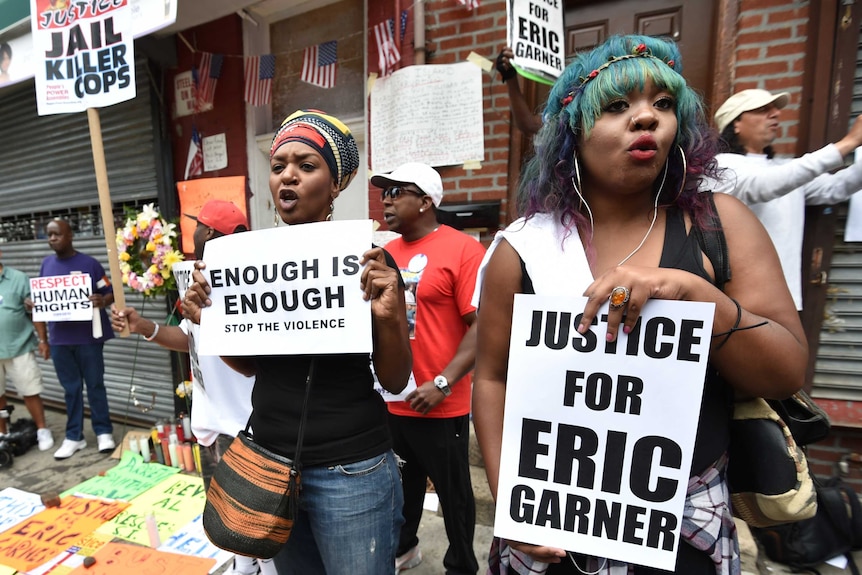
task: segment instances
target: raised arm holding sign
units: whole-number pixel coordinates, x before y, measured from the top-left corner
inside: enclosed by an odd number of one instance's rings
[[[613,37],[591,52],[578,55],[551,89],[535,156],[524,169],[517,205],[524,216],[495,237],[479,275],[479,328],[473,402],[474,422],[490,485],[498,505],[490,573],[506,574],[509,564],[521,564],[543,573],[542,563],[563,563],[555,573],[626,573],[628,564],[645,565],[688,575],[739,573],[739,554],[724,473],[733,395],[784,397],[803,386],[807,354],[805,338],[773,246],[753,213],[733,198],[699,191],[701,176],[711,174],[714,149],[699,99],[680,74],[679,49],[668,41],[642,36]],[[710,214],[717,214],[727,243],[732,279],[720,289],[694,230],[707,227]],[[557,299],[515,296],[522,293],[565,297]]]
[[[114,300],[121,309],[125,306],[115,235],[113,208],[110,196],[98,108],[111,105],[135,98],[134,47],[131,9],[127,0],[114,0],[110,2],[74,2],[61,8],[55,8],[50,0],[30,0],[35,62],[38,71],[35,75],[37,106],[39,115],[87,111],[102,221],[114,294]],[[121,333],[128,336],[128,330]]]

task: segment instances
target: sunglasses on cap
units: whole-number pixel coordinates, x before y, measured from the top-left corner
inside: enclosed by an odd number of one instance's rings
[[[404,193],[408,193],[413,194],[418,196],[422,196],[427,195],[422,192],[414,190],[401,186],[391,186],[386,188],[381,191],[381,201],[383,201],[387,198],[394,200],[400,197]]]

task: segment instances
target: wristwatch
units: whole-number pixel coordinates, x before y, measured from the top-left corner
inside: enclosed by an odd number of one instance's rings
[[[446,377],[442,375],[437,375],[433,380],[435,387],[442,392],[445,397],[448,397],[452,392]]]

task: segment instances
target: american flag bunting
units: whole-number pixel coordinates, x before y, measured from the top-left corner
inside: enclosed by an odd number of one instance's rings
[[[403,42],[406,32],[408,20],[408,10],[402,10],[400,18],[400,40]]]
[[[196,89],[196,102],[199,109],[203,108],[206,104],[213,104],[217,80],[220,76],[224,57],[220,54],[214,54],[206,52],[202,52],[200,67],[199,69],[193,69],[193,77]]]
[[[393,33],[394,23],[392,19],[388,19],[374,26],[374,31],[379,57],[379,73],[381,77],[387,76],[393,72],[396,64],[401,61],[401,56],[397,46],[394,41]]]
[[[262,106],[268,104],[271,99],[272,82],[275,71],[275,56],[271,54],[264,55],[245,58],[245,82],[244,101],[255,106]]]
[[[331,88],[335,86],[336,80],[337,54],[337,41],[333,41],[325,42],[318,45],[306,47],[303,53],[303,66],[301,76],[301,80],[314,85],[324,88]]]

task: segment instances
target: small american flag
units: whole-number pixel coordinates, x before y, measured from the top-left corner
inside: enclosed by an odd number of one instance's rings
[[[466,7],[471,10],[479,7],[479,0],[458,0],[458,2]]]
[[[203,158],[201,142],[201,137],[195,126],[193,129],[185,172],[185,181],[191,177],[203,175]]]
[[[337,41],[333,41],[325,42],[318,45],[306,47],[303,53],[303,67],[301,76],[301,80],[314,85],[324,88],[331,88],[335,86],[336,78],[337,54]]]
[[[202,52],[201,64],[199,70],[193,69],[193,77],[196,88],[196,102],[200,108],[213,103],[217,80],[220,76],[223,62],[223,55]]]
[[[404,10],[401,12],[400,23],[400,38],[403,43],[406,32],[407,25],[408,21],[408,10]]]
[[[394,41],[393,34],[394,23],[392,19],[388,19],[374,26],[374,31],[379,57],[379,73],[382,78],[394,72],[394,67],[401,59],[400,53]]]
[[[275,71],[275,56],[270,54],[245,58],[245,87],[244,98],[245,102],[255,106],[262,106],[268,104],[271,99],[272,82]]]

